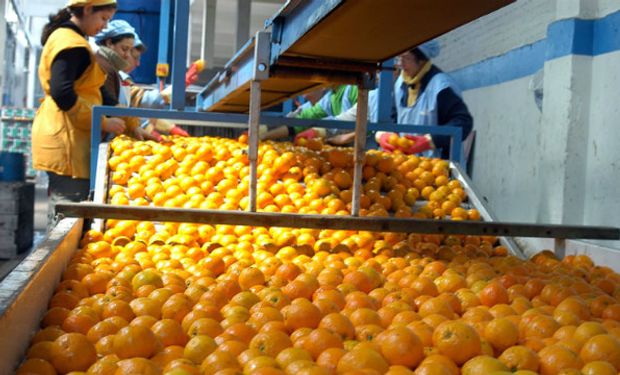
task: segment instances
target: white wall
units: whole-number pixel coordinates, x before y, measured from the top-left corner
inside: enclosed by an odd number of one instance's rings
[[[589,131],[589,139],[586,144],[587,152],[587,169],[585,181],[586,188],[584,214],[584,223],[596,225],[607,225],[620,226],[620,201],[619,197],[620,177],[620,106],[618,105],[620,96],[620,50],[595,57],[592,64],[592,89]]]
[[[531,222],[536,220],[538,205],[536,200],[538,195],[538,185],[529,182],[537,180],[538,136],[541,115],[534,101],[533,95],[529,87],[531,76],[497,85],[466,91],[464,97],[475,119],[476,140],[473,179],[480,194],[485,198],[496,215],[500,220]]]
[[[508,7],[438,38],[442,46],[441,56],[435,60],[438,65],[468,85],[464,97],[474,117],[477,135],[473,175],[474,183],[493,211],[501,220],[611,226],[620,227],[620,200],[616,197],[620,182],[620,107],[617,102],[620,97],[620,50],[595,56],[569,55],[547,60],[539,52],[544,96],[542,110],[536,106],[530,85],[536,70],[532,64],[516,77],[507,77],[506,70],[525,66],[532,61],[514,58],[514,51],[537,46],[549,51],[553,43],[565,42],[547,39],[548,25],[554,22],[574,18],[595,20],[620,11],[620,0],[519,0]],[[472,74],[495,75],[492,84],[472,80]],[[544,241],[524,240],[524,244],[533,246],[529,250],[539,250],[548,243]],[[620,249],[620,241],[589,241],[611,248]],[[508,67],[495,65],[497,61],[514,65]],[[578,249],[572,242],[570,251],[574,253]]]
[[[433,61],[443,69],[450,71],[505,53],[517,47],[533,43],[545,38],[548,24],[555,19],[555,0],[520,0],[486,16],[452,31],[438,38],[442,48],[441,55]]]

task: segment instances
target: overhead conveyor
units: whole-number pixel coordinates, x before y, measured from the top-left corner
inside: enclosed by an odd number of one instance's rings
[[[289,0],[276,14],[265,23],[265,30],[260,32],[243,47],[205,88],[199,96],[198,109],[208,111],[245,113],[249,111],[250,83],[254,78],[253,69],[268,60],[269,64],[263,67],[261,73],[266,73],[261,81],[261,108],[267,108],[300,94],[331,83],[363,84],[365,76],[374,74],[383,62],[424,42],[509,4],[514,0],[475,0],[469,1],[433,0]],[[270,38],[263,44],[262,37]]]
[[[435,233],[458,231],[465,234],[499,234],[515,255],[519,247],[508,237],[523,236],[558,238],[620,238],[619,228],[595,228],[501,223],[488,211],[459,166],[462,136],[460,128],[448,126],[434,127],[391,123],[387,115],[391,97],[380,92],[382,88],[391,88],[393,72],[390,62],[391,58],[439,35],[509,4],[512,0],[289,0],[265,25],[226,65],[224,71],[216,76],[198,96],[196,111],[186,111],[179,102],[183,96],[182,78],[185,67],[182,63],[187,52],[187,28],[189,0],[176,0],[172,98],[171,110],[100,107],[94,109],[93,120],[91,174],[91,188],[95,188],[95,177],[106,167],[107,149],[99,153],[100,164],[97,160],[102,115],[163,118],[187,125],[236,127],[249,129],[248,157],[250,164],[249,215],[241,221],[261,223],[265,215],[257,212],[258,124],[330,127],[355,130],[352,217],[341,217],[330,220],[349,221],[347,225],[355,227],[360,212],[361,180],[367,130],[375,130],[429,133],[452,136],[452,174],[463,183],[474,207],[482,211],[484,221],[496,223],[488,226],[478,223],[410,222],[412,231],[429,231]],[[334,84],[353,84],[359,87],[356,123],[338,121],[304,120],[266,114],[261,111],[317,87]],[[125,217],[168,220],[180,213],[156,208],[137,210],[110,208],[85,204],[81,208],[71,205],[59,206],[61,212],[68,216],[100,218]],[[368,90],[375,87],[377,71],[382,73],[379,82],[379,122],[368,124]],[[197,221],[244,215],[244,213],[216,213],[197,210],[189,215],[208,217]],[[306,219],[293,220],[281,215],[280,221],[302,226]],[[95,190],[96,203],[105,203],[100,191]],[[388,219],[373,225],[396,225]],[[399,222],[402,231],[405,224]]]

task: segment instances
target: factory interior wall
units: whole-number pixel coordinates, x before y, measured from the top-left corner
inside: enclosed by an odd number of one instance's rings
[[[464,98],[475,120],[476,140],[472,178],[476,187],[500,220],[514,221],[616,226],[620,225],[620,202],[614,194],[620,182],[620,150],[620,130],[615,124],[620,115],[617,100],[620,95],[620,27],[620,2],[604,0],[520,0],[512,5],[439,38],[443,53],[436,61],[439,66],[453,75],[464,91]],[[524,23],[520,29],[532,29],[522,33],[507,33],[516,17]],[[620,242],[599,242],[610,248],[620,249]],[[534,88],[543,99],[536,103]],[[471,50],[475,51],[478,57],[473,59]]]
[[[595,57],[592,62],[592,75],[588,141],[583,143],[587,151],[587,163],[585,180],[584,224],[620,226],[620,199],[618,199],[618,188],[620,184],[620,128],[618,121],[620,117],[620,107],[617,102],[620,97],[620,50]],[[620,248],[620,244],[616,244],[616,248]]]

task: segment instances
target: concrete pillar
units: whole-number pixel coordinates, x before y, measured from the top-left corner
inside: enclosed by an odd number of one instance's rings
[[[546,61],[544,69],[544,87],[543,110],[541,125],[539,174],[540,178],[540,196],[538,221],[543,222],[570,224],[583,224],[588,132],[590,108],[592,57],[574,54]],[[589,0],[559,0],[557,4],[557,20],[576,17],[581,18],[591,17],[596,10],[596,2]],[[576,34],[563,37],[551,26],[548,32],[548,54],[556,50],[571,47],[563,44],[572,43]]]
[[[216,18],[217,0],[204,0],[202,32],[201,59],[205,60],[208,68],[214,67],[215,47],[215,34]]]
[[[251,16],[251,0],[237,0],[237,16],[236,35],[236,39],[235,52],[239,50],[249,39]]]

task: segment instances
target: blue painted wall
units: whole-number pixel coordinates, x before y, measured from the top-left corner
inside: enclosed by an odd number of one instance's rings
[[[484,60],[460,69],[450,72],[464,91],[498,84],[531,75],[544,67],[544,62],[569,55],[597,56],[602,54],[620,50],[620,12],[616,12],[599,19],[589,20],[574,18],[557,21],[549,25],[546,38],[531,44],[514,49],[502,55]]]
[[[139,83],[150,84],[157,82],[155,74],[157,61],[159,38],[160,12],[161,4],[161,0],[118,0],[118,9],[115,18],[126,20],[135,28],[148,49],[141,59],[141,66],[136,69],[132,74],[135,81]]]

